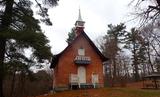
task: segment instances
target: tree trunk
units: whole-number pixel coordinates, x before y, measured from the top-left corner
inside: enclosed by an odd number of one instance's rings
[[[138,68],[138,64],[136,63],[134,64],[135,68],[135,80],[138,81],[139,81],[139,75]]]
[[[112,84],[113,88],[116,82],[117,75],[116,74],[117,70],[116,69],[116,59],[114,57],[112,61],[113,67],[113,75]]]
[[[0,97],[4,97],[3,92],[3,86],[4,72],[4,62],[3,64],[4,60],[5,46],[5,40],[0,38],[0,47],[1,45],[0,52]]]
[[[16,71],[13,71],[13,75],[11,85],[11,90],[10,97],[14,97],[14,95],[12,94],[14,94],[15,82]]]
[[[136,46],[134,41],[133,44],[133,57],[134,59],[133,63],[135,74],[134,73],[135,79],[135,81],[139,81],[139,73],[138,68],[139,70],[138,65],[138,61],[136,51]]]
[[[147,52],[148,56],[148,61],[151,67],[151,71],[152,70],[151,72],[154,72],[154,70],[153,65],[151,61],[151,57],[150,54],[151,56],[150,51],[150,43],[148,39],[147,51],[148,50]]]
[[[25,84],[26,76],[24,72],[22,71],[20,75],[20,82],[22,82],[18,84],[21,84],[20,87],[21,90],[20,97],[25,97],[26,93],[25,95]]]
[[[5,50],[6,42],[6,37],[3,36],[5,32],[6,32],[9,27],[10,24],[12,20],[12,12],[14,0],[6,0],[4,13],[1,20],[0,30],[0,34],[1,32],[2,36],[0,36],[0,47],[1,45],[0,54],[0,97],[4,97],[3,92],[3,82],[5,73],[3,72],[5,72],[4,69]]]

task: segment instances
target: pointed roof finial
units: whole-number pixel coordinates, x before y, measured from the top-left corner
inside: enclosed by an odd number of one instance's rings
[[[79,6],[79,14],[77,22],[78,21],[83,21],[81,15],[81,11]]]

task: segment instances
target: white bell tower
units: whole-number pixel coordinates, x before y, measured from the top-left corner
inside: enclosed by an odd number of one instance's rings
[[[84,23],[86,23],[82,20],[80,8],[79,11],[78,19],[75,24],[75,27],[80,27],[84,28]]]

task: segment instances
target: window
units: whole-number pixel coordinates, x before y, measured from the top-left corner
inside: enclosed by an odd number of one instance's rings
[[[78,55],[80,55],[84,56],[85,54],[85,49],[84,48],[80,48],[79,50],[78,48]]]

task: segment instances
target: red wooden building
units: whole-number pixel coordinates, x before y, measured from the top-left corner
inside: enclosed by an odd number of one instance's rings
[[[80,88],[85,87],[89,87],[91,86],[96,87],[94,86],[103,87],[104,85],[104,79],[103,62],[108,60],[107,58],[102,55],[102,54],[91,40],[84,31],[84,23],[86,23],[82,20],[80,10],[78,19],[75,24],[75,33],[76,35],[74,40],[60,53],[54,56],[52,60],[51,68],[54,68],[54,80],[53,82],[54,88],[69,88],[76,87]]]

